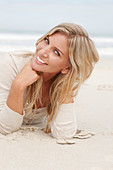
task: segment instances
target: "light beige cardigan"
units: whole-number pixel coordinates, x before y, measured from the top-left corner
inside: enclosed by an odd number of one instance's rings
[[[12,110],[8,107],[6,103],[12,82],[16,76],[27,62],[30,60],[30,57],[19,56],[15,55],[11,55],[7,53],[1,53],[0,56],[0,132],[3,134],[7,134],[16,131],[20,128],[22,124],[37,124],[37,126],[41,127],[45,127],[44,121],[46,117],[46,108],[44,108],[38,109],[36,114],[25,115],[25,111],[23,109],[23,116],[18,113]],[[69,140],[73,138],[76,133],[77,129],[76,117],[75,112],[75,107],[74,103],[70,103],[68,104],[62,104],[59,109],[58,114],[56,118],[51,124],[51,133],[54,138],[61,140]]]

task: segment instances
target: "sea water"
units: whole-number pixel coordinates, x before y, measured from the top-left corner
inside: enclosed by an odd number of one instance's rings
[[[34,52],[36,48],[35,45],[36,41],[45,33],[34,32],[36,33],[31,32],[29,33],[22,32],[24,33],[16,32],[0,32],[0,52],[9,52],[17,50],[23,50],[32,51]],[[94,43],[98,51],[100,57],[113,57],[113,36],[95,36],[91,35],[93,36],[90,36]]]

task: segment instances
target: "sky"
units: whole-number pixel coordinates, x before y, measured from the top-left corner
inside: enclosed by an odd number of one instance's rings
[[[93,34],[113,34],[113,0],[59,0],[4,0],[0,0],[0,31],[20,31],[31,32],[45,32],[47,31],[56,25],[61,23],[64,22],[72,22],[78,24],[82,26],[89,32]]]

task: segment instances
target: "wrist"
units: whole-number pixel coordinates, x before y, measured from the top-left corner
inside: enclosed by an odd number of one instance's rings
[[[13,87],[18,90],[23,91],[24,91],[26,87],[25,88],[24,84],[20,83],[17,79],[14,79],[12,84],[12,88]]]

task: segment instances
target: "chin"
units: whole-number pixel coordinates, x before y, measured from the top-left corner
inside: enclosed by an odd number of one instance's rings
[[[43,70],[39,68],[41,67],[37,65],[35,61],[32,61],[31,64],[32,69],[39,72],[43,72]]]
[[[37,70],[37,66],[34,60],[31,62],[31,66],[33,70],[38,71],[40,70]]]

